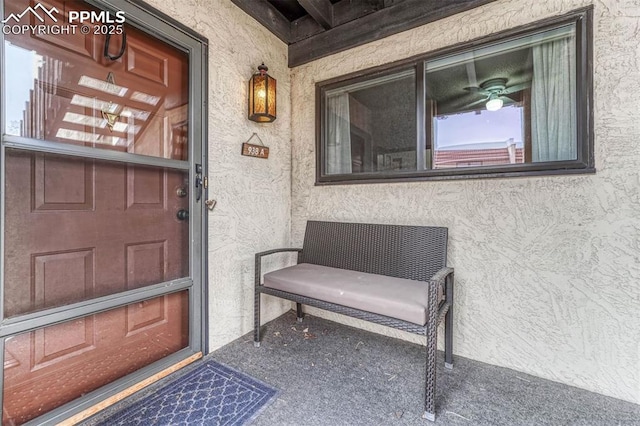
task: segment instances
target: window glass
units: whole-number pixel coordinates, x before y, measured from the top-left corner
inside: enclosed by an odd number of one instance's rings
[[[188,209],[189,198],[178,194],[189,190],[188,177],[183,171],[16,150],[6,150],[5,186],[3,190],[6,197],[4,239],[9,249],[4,252],[4,316],[8,318],[149,286],[189,276],[189,222],[178,220],[177,212]]]
[[[450,56],[426,62],[427,109],[431,120],[431,131],[429,137],[433,142],[433,169],[462,167],[498,166],[511,164],[577,160],[576,117],[575,27],[571,25],[542,32]]]
[[[476,111],[445,115],[441,115],[433,118],[434,134],[433,169],[442,169],[456,167],[467,167],[492,166],[506,164],[518,164],[524,162],[523,107],[515,105],[509,105],[497,111]],[[475,130],[470,132],[470,128]]]
[[[43,327],[7,338],[4,344],[4,372],[2,419],[2,425],[21,425],[29,421],[107,384],[128,375],[189,346],[189,323],[187,315],[189,295],[187,290],[176,293],[161,296],[102,312]],[[40,420],[30,424],[44,424]]]
[[[4,82],[6,107],[3,112],[6,125],[0,132],[8,135],[97,148],[177,160],[188,160],[188,54],[127,24],[117,26],[109,37],[91,30],[87,35],[78,30],[72,34],[43,34],[20,30],[21,26],[11,25],[12,30],[4,35],[4,60],[6,64]],[[74,1],[49,0],[46,5],[55,8],[54,17],[65,23],[70,10],[98,11],[81,2]],[[11,0],[4,3],[6,16],[19,16],[34,3],[27,0]],[[43,24],[55,27],[54,21],[47,17]],[[121,48],[122,56],[116,57]]]
[[[317,183],[358,182],[453,177],[492,177],[517,174],[593,173],[593,145],[590,114],[592,69],[589,60],[591,14],[587,11],[532,30],[510,32],[498,41],[494,38],[483,44],[476,41],[438,54],[423,57],[381,70],[377,69],[367,76],[362,73],[318,84],[321,107],[317,111],[319,128]]]
[[[416,118],[415,71],[412,69],[327,91],[325,101],[325,165],[326,174],[374,173],[392,171],[415,171],[417,167],[416,158]]]

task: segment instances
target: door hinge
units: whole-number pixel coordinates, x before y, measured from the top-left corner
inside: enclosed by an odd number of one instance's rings
[[[208,189],[208,178],[206,175],[203,179],[203,185],[204,189]]]

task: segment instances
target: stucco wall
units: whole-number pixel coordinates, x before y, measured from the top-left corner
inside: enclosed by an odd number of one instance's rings
[[[640,107],[640,50],[639,46],[640,6],[632,0],[594,1],[595,143],[597,175],[537,177],[315,187],[315,98],[314,83],[564,13],[592,3],[587,0],[525,2],[518,0],[501,0],[489,5],[297,67],[291,73],[292,119],[292,244],[301,245],[306,219],[448,226],[450,235],[449,262],[456,270],[456,290],[454,338],[454,354],[511,368],[640,404],[640,160],[638,114]],[[314,310],[319,315],[386,334],[397,335],[388,329]],[[418,337],[401,334],[405,338],[420,342]]]
[[[194,0],[149,0],[150,4],[208,38],[209,42],[209,103],[208,134],[210,198],[217,199],[217,206],[209,215],[209,348],[213,350],[253,330],[253,288],[254,252],[288,245],[290,234],[290,72],[287,65],[287,46],[249,16],[227,0],[198,1]],[[262,61],[269,67],[269,74],[277,80],[277,120],[268,124],[253,123],[247,119],[247,87],[249,78]],[[271,150],[268,160],[240,156],[241,146],[255,132]],[[273,319],[292,307],[289,302],[264,297],[263,306],[263,322]],[[284,260],[274,258],[272,267]]]

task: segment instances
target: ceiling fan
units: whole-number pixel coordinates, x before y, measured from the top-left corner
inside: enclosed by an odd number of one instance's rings
[[[514,102],[518,100],[511,95],[531,86],[530,82],[515,85],[507,87],[507,79],[501,78],[496,78],[485,81],[478,87],[465,87],[464,89],[472,93],[478,93],[487,96],[466,106],[471,107],[486,102],[486,109],[489,111],[496,111],[502,108],[506,99],[507,102]]]

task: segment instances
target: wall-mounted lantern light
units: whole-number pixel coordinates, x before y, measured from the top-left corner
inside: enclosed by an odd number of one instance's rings
[[[249,82],[248,118],[253,121],[260,122],[273,122],[276,118],[276,80],[267,74],[268,68],[262,63],[258,68],[258,72],[253,75]]]

